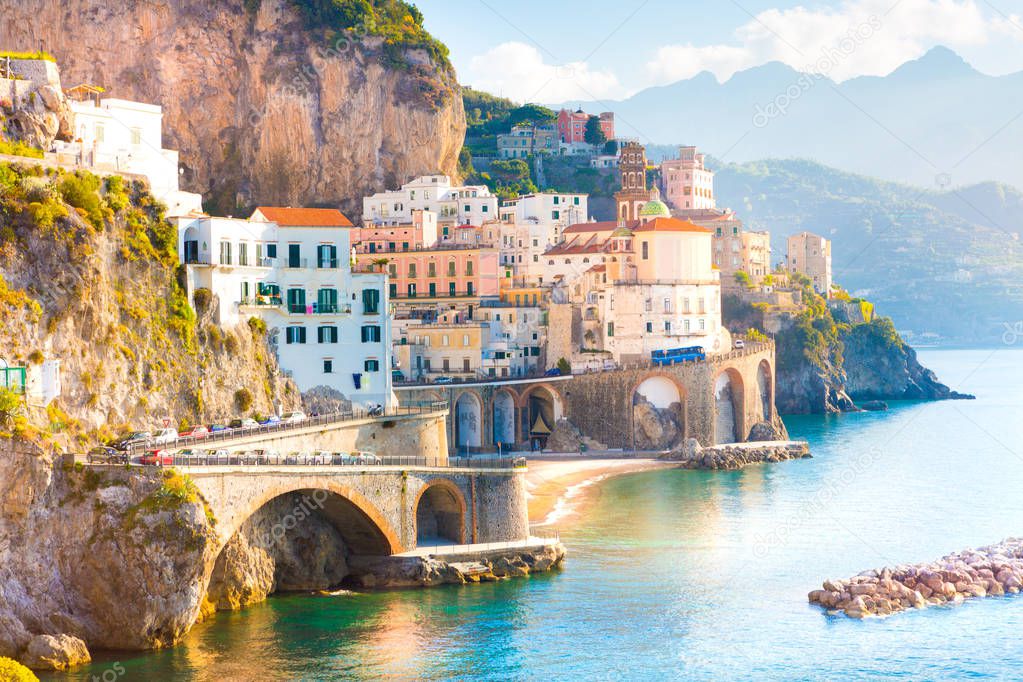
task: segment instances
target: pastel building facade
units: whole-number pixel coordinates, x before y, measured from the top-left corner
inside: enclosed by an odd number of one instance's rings
[[[362,221],[365,226],[412,224],[414,210],[429,211],[437,214],[439,224],[478,225],[498,217],[498,198],[485,186],[459,186],[452,183],[449,176],[438,174],[418,177],[398,189],[379,192],[363,199]]]
[[[789,271],[800,273],[810,278],[814,288],[818,293],[826,297],[830,297],[832,282],[832,257],[830,240],[815,234],[805,231],[788,237],[786,265]]]
[[[67,91],[72,96],[69,102],[74,115],[74,140],[70,142],[55,141],[54,148],[59,160],[102,172],[138,175],[147,178],[152,194],[166,205],[170,216],[201,212],[201,195],[179,190],[179,156],[177,150],[163,149],[162,132],[162,108],[158,105],[113,98],[100,99],[97,93],[83,99],[74,99],[84,86]]]
[[[591,115],[580,109],[573,111],[566,109],[561,109],[558,114],[556,125],[561,144],[562,143],[570,145],[576,143],[585,143],[585,137],[586,125]],[[615,138],[614,112],[603,112],[597,115],[601,129],[608,140]]]
[[[684,146],[679,148],[679,158],[666,160],[661,163],[661,183],[664,200],[671,206],[679,210],[696,209],[713,209],[716,205],[714,194],[714,173],[705,166],[705,155],[692,146]]]
[[[558,152],[559,147],[558,138],[559,133],[554,123],[540,126],[524,125],[512,126],[510,133],[497,135],[497,146],[499,155],[501,159],[524,158],[541,153],[553,154]]]
[[[333,387],[355,403],[391,405],[391,332],[385,274],[353,272],[350,263],[350,221],[337,210],[259,207],[248,220],[201,216],[176,218],[181,259],[186,268],[187,289],[190,301],[200,287],[211,291],[215,319],[223,326],[242,324],[254,316],[267,324],[269,339],[283,371],[290,375],[302,392],[317,386]]]

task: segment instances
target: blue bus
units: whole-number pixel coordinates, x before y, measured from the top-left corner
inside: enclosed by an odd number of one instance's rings
[[[659,366],[670,365],[682,362],[691,361],[704,360],[706,356],[703,347],[697,346],[692,347],[676,348],[665,350],[655,350],[651,352],[651,359],[654,364]]]

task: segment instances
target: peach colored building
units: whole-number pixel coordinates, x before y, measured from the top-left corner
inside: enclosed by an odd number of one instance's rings
[[[830,240],[806,231],[788,237],[786,266],[789,271],[803,274],[810,278],[816,291],[827,298],[829,297],[832,283],[832,267],[831,244]]]
[[[442,299],[460,299],[471,303],[486,298],[499,298],[499,254],[497,248],[467,246],[444,246],[406,251],[386,252],[378,256],[389,261],[384,269],[388,276],[388,283],[392,301],[412,303],[437,302]]]
[[[679,158],[666,160],[661,163],[661,181],[664,199],[669,205],[676,209],[710,209],[716,206],[713,183],[714,173],[705,167],[705,155],[692,146],[684,146],[679,148]]]

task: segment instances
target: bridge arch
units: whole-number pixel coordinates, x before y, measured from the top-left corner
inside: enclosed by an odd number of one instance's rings
[[[439,478],[429,481],[418,493],[414,507],[417,545],[451,542],[461,544],[465,542],[465,521],[467,505],[461,490],[454,482],[445,478]]]
[[[458,448],[481,448],[483,443],[483,418],[482,401],[473,390],[461,391],[456,400],[454,406],[455,443]]]
[[[714,422],[715,444],[739,442],[745,436],[745,403],[744,382],[741,374],[736,368],[726,368],[716,376],[714,384]]]
[[[686,435],[686,389],[675,376],[664,372],[657,372],[645,376],[633,386],[630,397],[632,409],[633,445],[636,449],[653,450],[669,449],[680,444]]]
[[[398,535],[382,513],[363,494],[346,484],[326,479],[313,482],[279,482],[263,488],[259,494],[245,500],[238,510],[225,518],[214,508],[217,517],[223,521],[217,529],[222,539],[221,546],[225,545],[253,515],[276,499],[294,493],[299,495],[294,508],[277,523],[286,532],[312,514],[318,514],[334,526],[350,551],[357,554],[376,555],[388,555],[403,552],[404,548]]]
[[[773,373],[769,361],[765,359],[758,364],[756,378],[756,382],[758,398],[757,413],[762,421],[771,421],[773,418],[774,394],[774,386]]]
[[[501,443],[509,448],[517,442],[516,431],[516,418],[517,414],[515,393],[506,388],[496,390],[492,398],[491,413],[493,429],[493,444]]]
[[[520,400],[520,411],[524,420],[522,432],[532,446],[545,447],[549,435],[563,415],[564,411],[564,402],[558,390],[548,383],[542,383],[531,386],[522,393]]]

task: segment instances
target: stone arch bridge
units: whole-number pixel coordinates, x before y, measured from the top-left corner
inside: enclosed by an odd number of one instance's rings
[[[775,354],[772,342],[749,343],[746,348],[708,356],[705,360],[660,367],[645,363],[610,370],[569,376],[459,384],[404,386],[395,388],[402,404],[446,403],[451,414],[446,427],[450,453],[494,451],[498,445],[528,450],[539,441],[542,446],[559,420],[566,418],[586,436],[610,448],[637,450],[662,450],[678,446],[686,438],[695,438],[704,445],[746,441],[753,424],[764,421],[781,426],[775,407]]]

